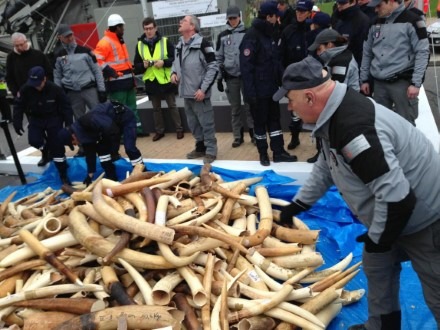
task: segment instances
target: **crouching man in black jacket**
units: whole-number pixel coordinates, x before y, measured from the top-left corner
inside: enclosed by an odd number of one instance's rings
[[[125,150],[133,166],[139,163],[142,164],[143,160],[140,152],[136,145],[136,120],[132,111],[127,107],[116,101],[111,101],[99,104],[93,109],[81,117],[69,127],[59,131],[58,136],[60,142],[73,148],[73,145],[82,145],[85,154],[88,174],[84,180],[84,184],[90,184],[96,169],[96,165],[95,156],[98,155],[102,167],[106,173],[106,177],[113,180],[117,180],[115,168],[111,155],[117,153],[122,135]]]

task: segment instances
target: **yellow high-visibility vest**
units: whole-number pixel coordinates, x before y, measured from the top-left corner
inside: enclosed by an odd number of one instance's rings
[[[155,48],[153,54],[150,53],[149,47],[139,40],[138,45],[138,51],[141,57],[144,61],[148,61],[152,60],[154,61],[168,59],[167,48],[167,38],[163,37],[155,44]],[[144,81],[148,80],[152,81],[156,78],[159,84],[166,84],[170,82],[170,78],[171,68],[167,67],[157,68],[153,66],[147,68],[142,78]]]

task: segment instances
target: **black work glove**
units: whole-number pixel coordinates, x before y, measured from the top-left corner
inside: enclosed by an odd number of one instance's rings
[[[217,82],[217,87],[218,91],[223,92],[224,92],[224,87],[222,81],[222,79],[218,79]]]
[[[24,130],[22,126],[22,124],[14,123],[13,122],[14,129],[16,133],[20,136],[22,136],[24,134]]]
[[[107,101],[107,93],[104,91],[98,91],[98,99],[100,103],[103,103]]]
[[[281,209],[280,220],[279,224],[285,226],[291,226],[293,222],[292,221],[292,217],[296,215],[309,209],[311,207],[309,206],[305,207],[296,202],[292,202],[292,203],[286,206]]]
[[[371,253],[383,253],[391,250],[391,246],[387,245],[379,244],[374,243],[369,237],[367,232],[365,232],[365,233],[357,237],[356,240],[358,242],[362,242],[365,244],[365,248],[366,252]]]
[[[92,183],[92,177],[90,177],[87,173],[87,175],[83,181],[83,185],[84,183],[87,187],[88,186]]]
[[[107,80],[109,80],[111,78],[117,78],[119,77],[117,72],[111,67],[108,64],[107,67],[106,65],[102,71],[103,75],[103,77]]]

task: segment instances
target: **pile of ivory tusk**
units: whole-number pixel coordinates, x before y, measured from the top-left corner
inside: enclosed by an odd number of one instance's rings
[[[300,219],[294,218],[292,229],[276,225],[280,212],[271,207],[287,205],[286,201],[270,198],[265,186],[256,186],[255,197],[247,194],[248,187],[259,182],[261,177],[224,183],[220,176],[212,172],[208,163],[197,176],[187,168],[166,173],[143,172],[140,165],[121,183],[100,178],[83,190],[70,190],[71,196],[49,189],[14,201],[14,192],[0,206],[0,327],[11,329],[210,329],[325,329],[344,305],[356,302],[364,295],[364,289],[348,291],[343,288],[359,271],[359,264],[351,265],[351,254],[335,265],[322,269],[323,259],[315,247],[320,231],[309,229]]]

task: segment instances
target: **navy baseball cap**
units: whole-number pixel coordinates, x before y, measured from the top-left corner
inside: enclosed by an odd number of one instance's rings
[[[314,4],[311,0],[299,0],[296,5],[296,10],[303,11],[312,11]]]
[[[311,56],[309,56],[299,62],[291,64],[287,67],[283,75],[282,82],[282,86],[273,96],[273,100],[277,102],[283,98],[291,90],[300,90],[312,88],[320,85],[329,79],[330,75],[328,74],[324,77],[322,73],[323,67],[320,62]]]
[[[275,15],[280,16],[283,14],[278,10],[277,6],[277,2],[275,1],[270,0],[262,3],[259,10],[260,14],[265,16],[268,15]]]
[[[327,28],[330,26],[331,18],[327,13],[321,12],[316,12],[312,19],[312,23],[315,24],[319,25],[322,28]]]
[[[28,73],[28,77],[27,84],[33,87],[37,87],[40,86],[45,77],[45,71],[43,67],[39,66],[35,66],[30,69]]]

